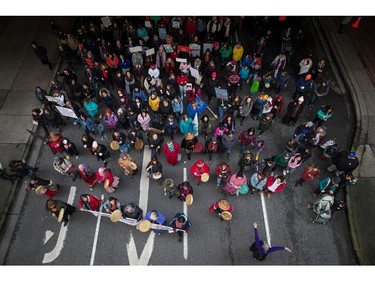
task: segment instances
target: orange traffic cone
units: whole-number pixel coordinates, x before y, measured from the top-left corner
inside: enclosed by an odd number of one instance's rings
[[[354,23],[352,23],[352,28],[359,28],[359,24],[361,19],[361,17],[358,17]]]

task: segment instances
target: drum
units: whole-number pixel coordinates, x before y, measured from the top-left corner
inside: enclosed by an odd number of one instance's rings
[[[64,216],[64,212],[65,212],[64,208],[61,208],[58,216],[58,221],[59,223],[62,222]]]
[[[221,214],[221,216],[224,220],[228,221],[232,219],[232,215],[231,213],[227,211],[223,211]]]
[[[163,134],[163,131],[155,128],[150,127],[147,131],[148,134],[156,133],[157,134]]]
[[[116,210],[113,212],[112,213],[110,218],[112,222],[118,222],[122,217],[122,212],[120,210]]]
[[[38,195],[42,195],[46,193],[47,192],[47,188],[44,186],[38,186],[35,190],[36,194]]]
[[[137,165],[133,162],[129,162],[129,167],[133,170],[137,170]]]
[[[207,173],[203,173],[201,176],[201,181],[203,182],[207,182],[209,179],[209,174]]]
[[[153,179],[160,179],[162,177],[162,173],[158,172],[153,174]]]
[[[219,208],[224,211],[228,210],[230,207],[230,205],[228,201],[224,199],[221,199],[218,203]]]
[[[111,142],[110,145],[111,149],[114,150],[118,150],[119,149],[119,145],[118,141],[115,141],[115,140]]]
[[[138,230],[142,232],[146,232],[150,230],[151,226],[151,222],[147,220],[142,220],[138,225]]]
[[[186,197],[185,201],[187,205],[190,205],[188,206],[192,205],[193,201],[193,195],[192,194],[188,194]]]
[[[106,179],[104,183],[104,188],[107,189],[109,188],[109,183],[110,183],[109,179]]]
[[[203,151],[204,147],[202,143],[198,141],[195,145],[193,149],[194,153],[201,153]]]
[[[144,144],[142,140],[141,139],[137,139],[135,143],[135,148],[137,151],[141,151],[143,148]]]

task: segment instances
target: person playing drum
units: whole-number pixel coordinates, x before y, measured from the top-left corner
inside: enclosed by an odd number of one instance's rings
[[[202,180],[202,175],[205,174],[209,174],[210,172],[210,167],[205,163],[203,159],[199,159],[192,165],[189,171],[190,171],[190,173],[194,175],[197,185],[199,185]]]
[[[125,175],[130,175],[132,179],[133,177],[133,175],[136,174],[136,173],[138,169],[137,165],[135,163],[135,159],[133,158],[128,154],[121,154],[118,160],[118,164],[123,170]]]
[[[189,194],[193,195],[193,188],[189,182],[187,181],[184,182],[178,185],[178,189],[177,193],[180,195],[176,196],[182,201],[185,202],[186,198],[187,195]]]
[[[161,163],[161,161],[160,163],[155,155],[147,165],[146,168],[147,173],[148,171],[148,177],[155,180],[158,180],[159,183],[161,183],[161,176],[163,171],[163,167]]]
[[[147,212],[144,218],[144,220],[148,220],[153,224],[162,225],[166,225],[166,221],[167,221],[166,217],[160,212],[156,210],[152,210],[152,211]],[[159,236],[162,232],[162,230],[160,229],[155,229],[155,233]]]
[[[63,214],[62,218],[61,218],[64,223],[64,226],[66,226],[70,219],[70,218],[77,208],[65,202],[60,200],[56,200],[48,199],[46,202],[46,209],[51,212],[52,216],[55,217],[59,217],[61,213],[62,214]]]
[[[233,210],[233,208],[231,204],[225,199],[221,199],[216,202],[212,204],[209,208],[209,212],[211,213],[215,212],[220,217],[221,221],[226,220],[230,220],[231,218],[231,213]]]

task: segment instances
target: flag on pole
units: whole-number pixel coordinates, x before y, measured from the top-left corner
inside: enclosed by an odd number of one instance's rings
[[[192,124],[193,126],[193,131],[195,132],[195,136],[198,136],[199,133],[197,132],[199,131],[198,128],[198,113],[195,114]]]
[[[207,106],[207,105],[197,94],[196,98],[195,102],[196,100],[197,111],[200,115]]]

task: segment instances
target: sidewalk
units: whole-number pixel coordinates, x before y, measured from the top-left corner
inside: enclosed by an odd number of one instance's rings
[[[8,164],[10,160],[19,159],[24,159],[33,166],[36,162],[39,150],[32,147],[32,139],[26,129],[35,130],[32,123],[31,110],[42,106],[36,98],[34,92],[37,85],[48,90],[51,78],[54,73],[49,70],[47,65],[43,65],[36,56],[30,45],[31,41],[35,40],[40,45],[47,49],[49,59],[55,68],[58,61],[58,44],[52,35],[50,27],[50,17],[0,17],[0,24],[0,148],[1,154],[0,161],[3,167],[9,171]],[[26,193],[22,190],[22,182],[11,185],[10,181],[0,180],[0,240],[5,239],[5,233],[12,232],[11,228],[15,226]],[[67,30],[71,27],[74,18],[62,17],[54,17],[55,21],[59,24],[62,29]],[[0,248],[0,254],[4,255],[5,253]],[[3,224],[7,226],[7,229],[2,229]],[[14,196],[20,191],[20,196]],[[8,223],[4,224],[7,218]]]
[[[317,21],[318,27],[328,43],[327,46],[337,65],[338,73],[335,75],[340,75],[346,88],[341,90],[352,97],[357,121],[353,140],[352,149],[355,150],[360,161],[360,168],[355,171],[355,175],[359,177],[359,185],[353,188],[347,188],[347,201],[349,221],[353,245],[353,247],[357,254],[360,264],[365,265],[371,265],[375,264],[375,242],[373,238],[375,235],[375,227],[373,227],[373,218],[375,215],[375,209],[371,207],[375,205],[375,161],[374,152],[375,130],[375,35],[373,32],[375,21],[375,17],[363,17],[359,29],[354,29],[350,26],[347,26],[346,32],[341,34],[337,32],[338,25],[341,19],[340,17],[320,17]]]

